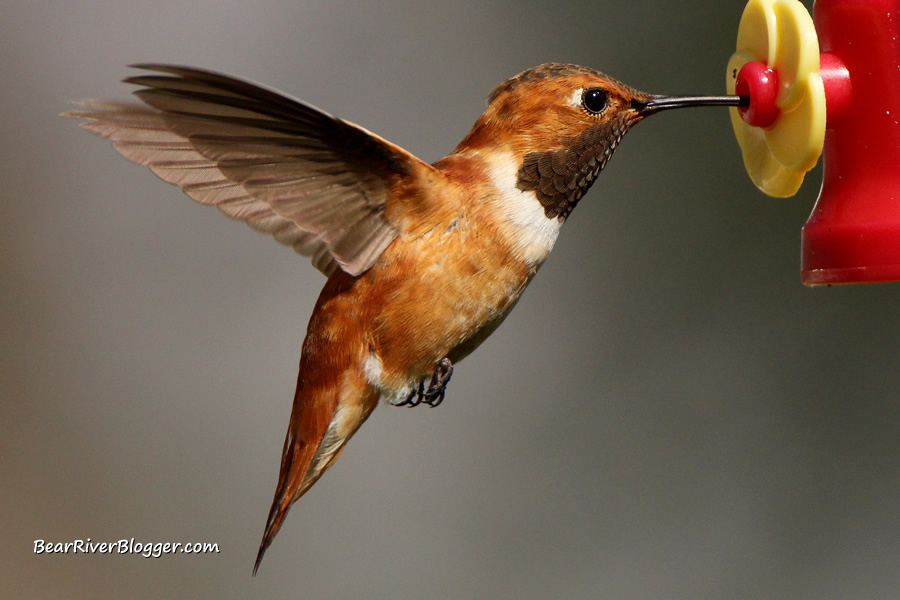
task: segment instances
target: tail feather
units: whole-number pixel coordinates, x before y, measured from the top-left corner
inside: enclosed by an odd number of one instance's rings
[[[283,450],[278,483],[275,494],[268,516],[264,533],[253,568],[253,575],[255,576],[267,549],[280,529],[291,505],[303,492],[298,493],[295,499],[295,490],[300,490],[302,483],[298,483],[298,479],[309,469],[301,466],[310,462],[309,458],[303,456],[309,445],[306,440],[297,440],[294,435],[294,416],[292,411],[291,422],[288,429]]]
[[[367,418],[377,403],[378,394],[364,379],[362,373],[344,373],[342,379],[316,394],[303,389],[303,370],[301,366],[301,374],[283,450],[278,484],[254,566],[253,572],[255,576],[266,551],[279,531],[292,504],[306,492],[337,459],[346,443]]]

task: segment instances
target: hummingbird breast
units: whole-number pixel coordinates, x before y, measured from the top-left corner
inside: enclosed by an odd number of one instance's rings
[[[321,306],[326,310],[331,303],[348,317],[352,315],[364,332],[365,347],[360,355],[361,367],[372,385],[388,400],[398,397],[431,375],[437,362],[447,357],[455,364],[479,346],[503,321],[531,280],[555,240],[560,222],[547,218],[534,193],[515,189],[515,164],[511,163],[500,187],[496,173],[483,161],[451,161],[438,164],[449,176],[435,192],[440,210],[429,216],[428,227],[419,226],[414,235],[400,235],[366,274],[353,278],[336,272],[323,293],[336,296]],[[532,216],[504,207],[506,193],[514,194],[514,203],[530,199]]]
[[[379,309],[373,317],[369,341],[369,360],[376,356],[380,367],[379,387],[385,392],[404,390],[431,375],[436,363],[445,357],[456,363],[473,351],[505,318],[536,271],[521,261],[508,260],[508,251],[497,244],[497,236],[482,229],[490,229],[465,216],[434,229],[422,238],[407,242],[399,238],[385,254],[383,264],[378,264],[363,276]]]

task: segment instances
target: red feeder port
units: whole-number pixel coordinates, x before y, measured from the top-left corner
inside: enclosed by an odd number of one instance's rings
[[[780,115],[780,111],[776,104],[776,99],[778,91],[778,82],[776,72],[770,68],[762,61],[752,61],[745,64],[738,73],[735,84],[735,95],[749,97],[749,105],[737,109],[743,121],[752,126],[765,128],[773,125]]]

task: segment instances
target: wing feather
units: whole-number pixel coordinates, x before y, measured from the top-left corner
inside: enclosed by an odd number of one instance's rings
[[[210,71],[167,65],[135,65],[157,74],[130,77],[124,81],[141,86],[135,93],[146,105],[88,100],[80,104],[83,109],[66,114],[89,120],[81,125],[96,135],[110,140],[116,149],[129,160],[147,166],[164,181],[181,187],[186,194],[199,203],[217,206],[226,216],[242,221],[311,259],[317,268],[328,274],[338,266],[354,276],[367,271],[400,232],[400,227],[385,215],[393,186],[402,185],[407,188],[432,167],[361,128],[273,90]]]

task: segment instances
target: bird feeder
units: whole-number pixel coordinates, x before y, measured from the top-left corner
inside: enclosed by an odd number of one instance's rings
[[[824,178],[819,196],[802,233],[802,280],[807,285],[888,281],[900,280],[900,0],[816,0],[814,7],[815,22],[798,0],[750,0],[743,14],[738,33],[737,50],[728,63],[727,81],[728,93],[749,96],[749,106],[731,109],[732,122],[750,177],[763,192],[778,197],[793,195],[824,149]]]

